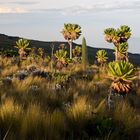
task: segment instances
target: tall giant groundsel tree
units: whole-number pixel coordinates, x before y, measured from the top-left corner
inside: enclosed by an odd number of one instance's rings
[[[123,60],[128,61],[128,57],[127,53],[128,49],[128,44],[127,42],[131,35],[131,31],[130,27],[129,27],[125,25],[121,26],[118,29],[110,28],[105,29],[104,33],[105,35],[105,40],[110,43],[113,43],[115,47],[115,57],[116,61],[119,61]]]
[[[70,59],[72,59],[72,42],[80,37],[81,33],[81,28],[78,24],[74,24],[68,23],[69,24],[64,24],[64,29],[63,27],[62,33],[64,37],[68,42],[70,46]]]

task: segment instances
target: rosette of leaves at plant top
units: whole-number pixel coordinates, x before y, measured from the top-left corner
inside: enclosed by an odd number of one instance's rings
[[[63,27],[62,33],[65,39],[68,40],[74,40],[78,39],[81,34],[81,28],[78,24],[74,24],[68,23],[69,24],[64,24],[64,29]]]
[[[74,64],[81,64],[82,60],[82,58],[80,57],[73,57],[71,61],[70,62]]]
[[[109,78],[113,79],[112,80],[112,83],[110,88],[114,90],[116,92],[120,94],[125,94],[129,92],[132,88],[132,82],[135,78],[135,69],[133,65],[134,64],[128,63],[130,62],[122,61],[118,62],[116,61],[112,61],[114,62],[110,62],[108,65],[108,72]]]
[[[54,55],[56,59],[57,60],[56,65],[59,69],[63,68],[66,64],[67,55],[67,51],[63,50],[65,49],[59,49],[61,50],[57,50]]]
[[[45,54],[45,50],[42,48],[38,48],[38,53],[40,57],[44,58]]]
[[[27,55],[30,50],[31,52],[31,48],[29,48],[29,41],[25,39],[18,39],[20,40],[16,41],[16,46],[15,47],[19,49],[18,54],[19,52],[20,58],[23,58],[27,56],[25,55]]]
[[[131,30],[130,27],[129,27],[126,25],[121,25],[123,26],[119,26],[121,27],[117,29],[112,28],[108,28],[104,30],[105,38],[106,41],[110,43],[112,43],[113,42],[115,46],[117,45],[118,47],[118,43],[128,42],[126,41],[130,38],[131,34]]]
[[[71,61],[73,62],[70,62],[76,64],[77,63],[81,63],[81,59],[82,49],[80,46],[76,46],[72,51],[73,57]]]
[[[66,58],[66,64],[73,64],[73,57],[72,59],[68,58]]]
[[[119,47],[115,48],[115,51],[117,48],[118,54],[118,58],[120,58],[122,60],[128,57],[127,55],[128,47],[128,43],[126,42],[122,43],[121,44],[120,42]]]
[[[98,63],[102,64],[106,63],[108,58],[107,55],[107,51],[105,50],[99,50],[98,52],[97,50],[96,56]]]
[[[122,25],[121,27],[120,25],[121,37],[121,42],[126,42],[131,36],[131,31],[130,27],[129,27],[126,25]]]
[[[110,43],[112,42],[114,34],[115,34],[116,30],[113,28],[108,28],[104,30],[105,38],[106,41]]]
[[[112,36],[112,41],[115,46],[119,46],[118,45],[120,42],[120,38],[121,40],[122,33],[120,29],[116,29],[114,33],[113,35],[112,33],[113,38]]]
[[[19,39],[16,43],[17,46],[14,47],[17,47],[19,50],[21,48],[28,49],[29,44],[28,40],[24,39]]]
[[[73,55],[73,57],[80,57],[82,52],[82,48],[80,46],[76,46],[72,51]]]
[[[70,59],[72,59],[72,42],[80,37],[81,33],[82,33],[81,28],[78,24],[74,24],[68,23],[69,24],[64,24],[64,27],[61,33],[62,33],[64,37],[68,42],[70,46]]]

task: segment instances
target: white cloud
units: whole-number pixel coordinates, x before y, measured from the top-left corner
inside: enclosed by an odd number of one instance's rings
[[[54,8],[61,9],[69,7],[73,7],[77,6],[82,7],[94,7],[95,9],[104,8],[108,9],[113,8],[132,8],[140,6],[140,0],[58,0],[60,1],[56,0],[51,0],[43,1],[45,0],[40,0],[40,4],[37,6],[41,6],[38,8],[46,9],[44,8],[49,8],[53,9]]]
[[[30,5],[39,4],[39,1],[13,1],[8,3],[10,3],[10,4],[23,5]]]
[[[17,7],[13,8],[7,7],[0,7],[0,13],[25,13],[29,11],[23,8]]]
[[[140,0],[71,0],[71,3],[69,3],[70,1],[68,0],[64,2],[64,0],[60,0],[60,2],[59,2],[55,0],[48,0],[48,4],[45,5],[45,1],[43,6],[35,9],[32,11],[45,12],[58,12],[63,15],[72,15],[84,13],[92,13],[98,11],[104,11],[121,10],[131,10],[140,9]],[[52,1],[55,4],[53,5],[52,6]]]
[[[48,1],[40,0],[23,0],[25,1],[19,0],[5,0],[5,3],[4,1],[2,7],[0,7],[0,13],[15,13],[34,12],[59,12],[62,14],[79,14],[89,12],[109,10],[113,10],[120,9],[118,10],[135,9],[140,9],[140,0],[58,0],[46,0]]]

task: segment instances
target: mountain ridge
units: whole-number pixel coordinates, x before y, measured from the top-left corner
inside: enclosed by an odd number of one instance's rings
[[[30,47],[32,48],[33,47],[40,48],[44,48],[44,49],[49,55],[51,52],[51,48],[52,50],[51,46],[53,45],[54,47],[54,51],[57,50],[60,45],[61,44],[65,44],[66,47],[69,52],[69,46],[67,42],[59,41],[42,41],[30,39],[28,39],[30,43]],[[23,37],[11,36],[10,36],[3,34],[0,33],[0,49],[16,49],[13,47],[17,44],[14,43],[20,38],[21,38]],[[114,56],[113,52],[115,52],[111,49],[105,48],[95,48],[91,46],[88,46],[88,55],[90,62],[90,63],[94,63],[95,59],[96,52],[101,49],[103,49],[107,51],[108,53],[109,61],[110,61],[114,60]],[[132,53],[128,53],[129,58],[130,62],[132,62],[134,65],[139,66],[140,66],[140,54]],[[81,46],[81,44],[72,43],[74,47],[78,45],[79,46]]]

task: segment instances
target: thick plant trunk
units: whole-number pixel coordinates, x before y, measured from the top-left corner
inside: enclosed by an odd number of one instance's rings
[[[115,57],[115,61],[118,61],[118,48],[116,46]]]
[[[70,49],[70,59],[72,59],[72,41],[69,41]]]
[[[21,48],[21,50],[20,48],[18,52],[19,54],[20,60],[21,60],[25,59],[27,54],[23,48]]]
[[[128,53],[126,53],[126,61],[129,62],[128,55]]]
[[[53,66],[54,60],[53,59],[54,49],[54,45],[52,45],[51,49],[52,47],[51,54],[51,70],[53,73]]]

